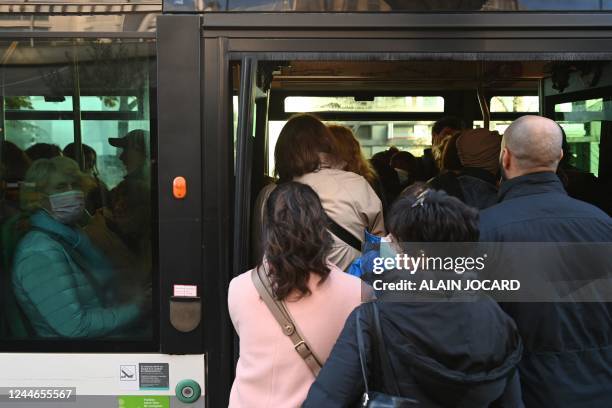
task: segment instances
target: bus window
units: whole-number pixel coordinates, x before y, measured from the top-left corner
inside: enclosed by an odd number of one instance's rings
[[[530,112],[535,113],[539,112],[539,96],[493,96],[490,101],[490,113],[497,113],[520,112]]]
[[[401,150],[407,151],[418,157],[423,156],[423,151],[431,145],[431,129],[435,120],[359,120],[359,114],[398,114],[402,113],[431,115],[431,113],[443,114],[445,109],[445,101],[443,96],[428,96],[411,95],[407,96],[378,96],[367,98],[357,98],[353,96],[288,96],[284,98],[284,113],[311,112],[315,114],[327,113],[332,117],[337,114],[342,114],[345,118],[348,114],[355,119],[323,120],[327,124],[337,124],[349,127],[360,142],[365,157],[369,158],[379,152],[387,150],[390,146],[394,146]],[[272,175],[274,164],[274,147],[286,120],[270,120],[268,126],[268,163],[269,175]]]
[[[569,163],[580,170],[594,175],[599,177],[599,160],[601,129],[603,120],[610,120],[611,101],[600,98],[563,103],[555,105],[555,113],[565,133],[570,154]]]
[[[491,116],[491,120],[489,124],[489,129],[503,134],[513,120],[520,116],[528,114],[533,114],[537,115],[539,112],[539,97],[536,95],[499,95],[491,97],[489,103]],[[473,122],[473,128],[484,128],[484,123],[481,119]],[[510,114],[510,117],[504,115]]]
[[[1,102],[3,111],[0,207],[1,279],[0,339],[54,340],[101,339],[108,341],[152,341],[152,257],[154,196],[151,181],[152,111],[150,104],[154,83],[149,73],[154,72],[154,43],[147,41],[66,40],[62,41],[13,42],[5,45],[6,57],[2,67]]]
[[[389,147],[394,146],[401,150],[407,151],[418,157],[423,155],[423,150],[431,146],[431,129],[435,121],[324,121],[327,125],[337,124],[349,127],[360,142],[362,150],[366,158],[370,158],[375,154],[382,151],[386,151]],[[286,121],[269,121],[268,126],[268,164],[269,174],[271,177],[274,167],[274,146]]]
[[[501,134],[503,134],[507,128],[512,122],[512,120],[491,120],[489,123],[489,130],[496,131]],[[473,123],[473,127],[476,128],[483,128],[485,123],[481,120],[478,121],[474,121]]]
[[[353,97],[326,97],[290,96],[285,99],[285,112],[444,112],[444,98],[439,96],[396,96],[374,97],[364,100]]]
[[[599,0],[449,0],[367,0],[345,1],[303,0],[230,0],[226,2],[215,0],[205,2],[204,11],[264,11],[287,12],[296,11],[319,12],[393,12],[401,11],[424,12],[457,11],[469,12],[482,11],[595,11],[612,9],[612,2]]]

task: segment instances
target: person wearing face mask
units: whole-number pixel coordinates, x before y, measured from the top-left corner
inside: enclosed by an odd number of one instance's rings
[[[84,214],[88,178],[81,173],[75,161],[65,157],[36,160],[27,172],[21,193],[22,209],[29,214],[30,229],[18,244],[13,258],[12,285],[14,295],[21,310],[27,318],[35,336],[50,338],[66,337],[71,338],[88,338],[103,337],[120,334],[138,321],[151,307],[149,295],[144,295],[131,303],[119,304],[115,301],[114,284],[115,274],[108,260],[80,229],[77,224]]]

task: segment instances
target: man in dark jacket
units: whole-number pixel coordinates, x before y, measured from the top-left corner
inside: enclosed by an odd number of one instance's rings
[[[568,196],[555,172],[562,155],[562,136],[559,126],[552,120],[535,116],[524,116],[512,123],[504,134],[500,157],[502,174],[505,180],[500,187],[498,204],[481,212],[481,242],[609,242],[612,237],[612,220],[604,212],[589,204],[573,199]],[[519,367],[524,399],[526,407],[612,407],[612,308],[609,303],[592,301],[587,303],[504,303],[503,307],[515,320],[525,345],[525,351]],[[558,268],[546,268],[539,275],[556,282],[571,280],[588,282],[599,268],[572,267],[558,259]],[[609,280],[603,280],[608,287],[600,290],[609,290]]]

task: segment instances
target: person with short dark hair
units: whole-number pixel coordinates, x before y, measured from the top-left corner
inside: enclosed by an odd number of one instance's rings
[[[426,180],[436,176],[440,172],[440,167],[438,163],[440,160],[448,137],[459,132],[465,128],[465,123],[459,118],[451,116],[447,116],[436,121],[432,127],[431,136],[432,134],[432,147],[425,149],[421,161]]]
[[[57,145],[48,143],[38,143],[31,146],[24,151],[28,156],[32,162],[33,162],[39,159],[50,159],[58,156],[62,156],[62,152],[61,148]]]
[[[99,178],[99,174],[97,166],[97,153],[91,146],[84,144],[81,145],[83,154],[82,161],[82,170],[85,174],[93,178],[95,185],[87,195],[86,200],[86,208],[89,213],[93,214],[98,210],[108,205],[109,191],[105,183]],[[70,143],[64,147],[63,155],[72,159],[79,163],[81,160],[79,160],[80,152],[78,152],[76,143]]]
[[[384,207],[385,211],[397,197],[401,190],[400,179],[398,174],[391,165],[391,158],[400,151],[392,145],[388,150],[379,152],[373,155],[370,159],[372,165],[379,177],[382,186]]]
[[[333,249],[329,252],[329,261],[343,270],[347,269],[356,258],[360,256],[366,230],[375,235],[385,235],[384,224],[381,201],[366,179],[358,174],[343,170],[344,164],[338,157],[333,137],[328,127],[312,114],[300,114],[292,117],[282,129],[275,147],[275,174],[278,178],[278,185],[291,181],[301,182],[313,188],[318,195],[330,221],[328,225],[334,241]],[[259,262],[263,253],[261,246],[261,233],[264,203],[277,184],[272,184],[261,190],[254,206],[253,225],[253,249],[255,262]],[[332,221],[336,224],[334,228]]]
[[[361,302],[361,280],[345,273],[327,261],[334,244],[333,240],[327,229],[327,216],[315,191],[307,185],[290,181],[278,185],[271,193],[265,204],[263,245],[266,257],[256,266],[270,278],[273,296],[284,303],[302,336],[307,342],[318,361],[322,362],[326,360],[347,316]],[[296,407],[301,404],[314,377],[307,364],[296,351],[290,338],[285,334],[259,295],[249,271],[238,276],[231,281],[228,291],[228,304],[230,316],[240,340],[240,356],[236,369],[236,376],[232,389],[229,404],[230,408],[285,407]]]
[[[609,243],[612,238],[612,219],[601,210],[589,204],[569,197],[555,172],[562,157],[562,134],[558,124],[547,118],[529,115],[516,119],[504,133],[500,158],[503,181],[499,190],[499,203],[481,212],[481,241],[486,242],[520,242],[534,244],[545,241],[545,247],[551,247],[550,243],[565,243],[578,242]],[[594,300],[609,290],[609,277],[601,285],[597,285],[592,302],[504,303],[504,310],[514,318],[525,343],[525,352],[519,367],[525,404],[529,407],[612,407],[612,304]],[[595,266],[580,262],[569,265],[570,252],[566,260],[559,259],[554,268],[541,271],[540,276],[553,283],[572,281],[584,285],[599,278],[600,270]],[[523,268],[514,269],[506,265],[504,279],[513,279],[521,275]]]
[[[392,156],[390,162],[391,167],[397,172],[399,179],[401,190],[419,179],[419,173],[418,175],[419,165],[418,161],[409,151],[399,151]]]
[[[452,116],[448,116],[440,119],[436,121],[432,127],[432,144],[437,144],[443,138],[448,135],[455,133],[464,129],[465,125],[463,121],[459,118]]]
[[[495,406],[522,407],[519,380],[515,368],[522,354],[522,344],[514,323],[491,298],[481,294],[465,292],[458,301],[440,301],[440,295],[433,292],[424,292],[402,301],[384,301],[384,294],[375,302],[379,311],[382,340],[389,355],[391,369],[399,389],[399,396],[391,390],[392,379],[383,377],[378,356],[380,349],[372,320],[372,304],[363,304],[351,313],[330,356],[310,390],[303,408],[356,406],[364,391],[357,341],[357,317],[361,325],[371,390],[415,400],[423,407],[467,407],[474,408]],[[400,197],[393,206],[388,221],[389,231],[396,248],[402,242],[473,242],[479,239],[478,212],[443,192],[426,190],[417,196],[412,195]],[[455,272],[448,271],[449,276]]]

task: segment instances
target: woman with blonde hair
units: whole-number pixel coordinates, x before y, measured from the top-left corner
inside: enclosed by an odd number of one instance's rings
[[[377,182],[377,176],[375,170],[363,154],[361,150],[361,145],[349,127],[333,124],[328,126],[335,143],[336,153],[345,164],[344,170],[358,174],[363,177],[374,187]]]
[[[27,172],[21,193],[22,208],[29,216],[30,229],[18,243],[13,260],[12,287],[18,304],[29,321],[35,336],[56,338],[60,337],[79,338],[103,337],[118,334],[136,322],[151,305],[149,295],[144,295],[132,303],[118,304],[114,301],[114,282],[116,275],[105,256],[92,243],[77,224],[83,218],[85,207],[85,192],[89,187],[92,181],[80,171],[76,162],[66,157],[36,160]]]

